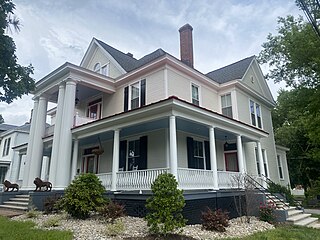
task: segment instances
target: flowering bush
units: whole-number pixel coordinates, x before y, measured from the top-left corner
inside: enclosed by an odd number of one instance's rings
[[[271,202],[267,202],[267,204],[264,204],[260,203],[260,206],[259,211],[260,215],[259,219],[262,221],[264,221],[270,223],[274,223],[275,221],[275,217],[274,210],[276,209],[276,205],[273,202],[269,201]]]

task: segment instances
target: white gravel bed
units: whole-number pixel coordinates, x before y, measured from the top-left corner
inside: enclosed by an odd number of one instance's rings
[[[116,237],[107,236],[106,231],[106,227],[109,223],[99,218],[95,217],[85,220],[76,220],[71,218],[64,214],[53,214],[49,215],[41,214],[36,218],[27,218],[25,214],[11,219],[16,220],[20,220],[24,221],[29,220],[33,221],[37,224],[37,228],[53,229],[60,230],[69,230],[73,232],[75,240],[97,240],[118,239],[122,239],[125,237],[142,237],[148,235],[147,223],[142,218],[132,217],[128,216],[121,218],[125,229],[121,234]],[[231,219],[229,222],[229,227],[226,228],[226,232],[221,233],[202,230],[200,224],[194,225],[188,225],[183,228],[182,234],[201,240],[234,237],[243,237],[258,232],[272,229],[275,227],[268,223],[260,221],[256,218],[252,216],[250,223],[246,222],[245,218],[241,218]],[[50,218],[59,218],[59,226],[47,228],[43,226]]]

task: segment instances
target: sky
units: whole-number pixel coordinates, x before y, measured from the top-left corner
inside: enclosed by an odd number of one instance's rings
[[[79,65],[86,50],[93,37],[99,39],[125,53],[130,52],[138,59],[159,48],[161,48],[179,59],[179,36],[178,29],[188,22],[193,28],[194,66],[197,70],[206,73],[253,55],[258,55],[269,33],[277,34],[277,20],[279,16],[284,17],[288,15],[304,15],[296,6],[294,0],[56,0],[52,1],[36,0],[13,0],[16,6],[15,13],[22,23],[20,32],[10,34],[16,42],[18,62],[22,65],[32,64],[35,70],[32,77],[37,81],[67,61]],[[30,112],[33,106],[32,95],[26,95],[10,104],[0,102],[0,112],[7,124],[21,125],[30,120]],[[268,80],[268,84],[275,99],[280,88],[285,88],[285,83],[275,84]],[[268,66],[261,66],[264,73],[268,71]]]

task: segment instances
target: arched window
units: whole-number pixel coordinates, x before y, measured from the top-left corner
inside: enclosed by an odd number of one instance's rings
[[[100,73],[101,66],[100,63],[96,63],[94,66],[94,72]]]

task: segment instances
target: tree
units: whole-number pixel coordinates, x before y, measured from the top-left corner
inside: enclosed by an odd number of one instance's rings
[[[4,123],[4,120],[1,114],[0,115],[0,124]]]
[[[10,103],[15,99],[22,96],[23,94],[27,94],[34,89],[35,86],[34,79],[29,76],[33,73],[33,68],[31,64],[29,66],[25,67],[17,63],[17,57],[15,53],[16,49],[15,43],[12,38],[5,34],[6,30],[13,26],[17,30],[19,30],[19,20],[13,16],[13,12],[16,6],[12,2],[12,0],[0,0],[0,87],[0,100],[5,102]]]

